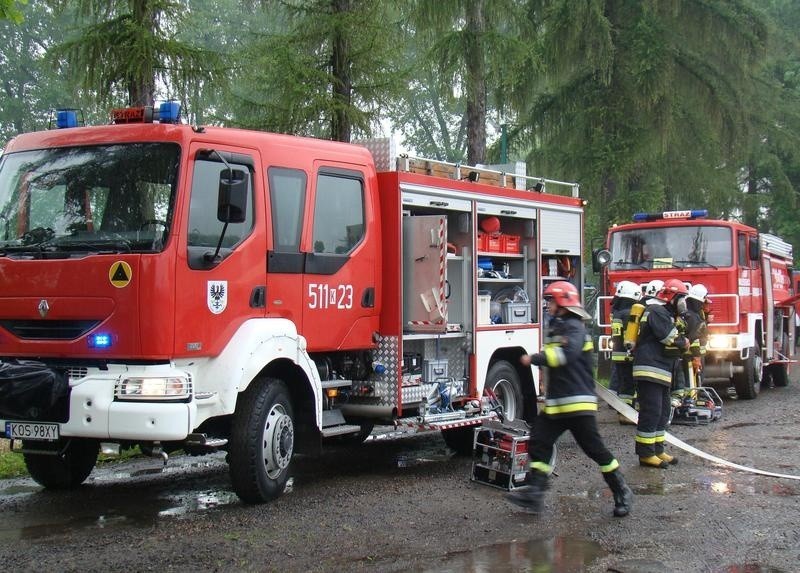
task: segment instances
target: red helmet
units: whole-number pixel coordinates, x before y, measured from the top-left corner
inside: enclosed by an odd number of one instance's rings
[[[480,222],[480,226],[483,231],[490,234],[494,234],[499,232],[501,227],[500,219],[495,216],[490,216],[485,218]]]
[[[666,302],[670,302],[678,295],[688,295],[688,289],[685,284],[680,280],[675,278],[666,280],[662,288],[656,295],[657,298]]]
[[[578,290],[572,283],[565,281],[555,281],[546,288],[543,294],[546,297],[551,297],[558,307],[564,308],[583,318],[591,318],[583,308]]]

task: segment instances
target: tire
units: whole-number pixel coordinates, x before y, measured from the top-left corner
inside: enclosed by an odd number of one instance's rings
[[[762,370],[762,363],[759,349],[753,346],[748,353],[748,358],[743,362],[744,372],[739,374],[734,375],[733,382],[738,398],[747,400],[756,398],[760,390]]]
[[[771,379],[772,383],[775,387],[786,387],[788,384],[788,379],[787,368],[785,364],[774,364],[764,369],[769,371],[769,375]]]
[[[466,426],[468,427],[455,428],[446,430],[442,430],[442,435],[445,442],[448,447],[455,451],[458,456],[467,456],[472,454],[473,448],[474,433],[476,426]]]
[[[258,504],[276,498],[283,493],[290,474],[292,456],[294,449],[294,427],[293,408],[285,382],[275,379],[266,379],[261,381],[256,381],[240,396],[231,431],[231,442],[228,455],[232,485],[235,492],[245,503]]]
[[[510,421],[522,418],[524,409],[523,396],[518,372],[509,362],[502,360],[493,364],[488,371],[485,386],[493,391],[503,408],[502,412],[505,420]]]
[[[45,453],[23,453],[24,461],[29,474],[36,482],[48,489],[60,490],[73,489],[81,485],[90,474],[96,463],[99,450],[99,442],[95,440],[76,438],[64,438],[53,444],[47,444],[46,449],[56,452],[63,452],[61,455]],[[41,442],[35,442],[23,441],[23,449],[34,448],[41,450],[42,446]]]

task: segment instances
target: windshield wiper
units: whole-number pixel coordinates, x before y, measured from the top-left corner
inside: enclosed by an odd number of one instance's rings
[[[647,266],[642,263],[635,263],[637,262],[618,260],[620,261],[613,261],[612,260],[611,265],[617,265],[634,266],[634,267],[643,269],[647,270],[648,268]]]
[[[39,246],[42,251],[52,252],[61,251],[84,251],[102,253],[128,253],[132,251],[131,242],[123,238],[112,238],[114,239],[87,241],[85,240],[75,241],[55,240],[40,244]]]
[[[690,266],[710,267],[714,269],[718,269],[719,267],[706,261],[683,260],[674,261],[675,264],[680,264],[685,265],[679,268],[684,268]]]

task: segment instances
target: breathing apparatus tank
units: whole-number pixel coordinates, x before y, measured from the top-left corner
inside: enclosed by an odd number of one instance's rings
[[[626,349],[630,351],[635,347],[638,340],[640,321],[646,307],[641,302],[637,302],[631,307],[627,325],[625,327],[623,338],[623,342]]]

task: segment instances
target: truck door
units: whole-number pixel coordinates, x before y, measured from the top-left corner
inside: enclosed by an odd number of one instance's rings
[[[176,275],[175,350],[178,355],[218,355],[245,319],[264,316],[266,238],[263,193],[259,190],[261,183],[257,176],[259,161],[256,153],[251,150],[239,150],[195,144],[190,149],[188,213],[183,209],[181,243],[178,249]],[[217,211],[220,177],[229,167],[246,179],[248,198],[244,222],[224,224],[217,218]]]
[[[304,236],[305,259],[302,295],[304,299],[302,332],[308,342],[308,349],[314,351],[361,348],[371,347],[373,334],[378,328],[376,281],[380,271],[378,256],[380,230],[370,183],[364,170],[352,166],[316,162],[311,211],[311,223]],[[375,185],[374,175],[371,185]]]

